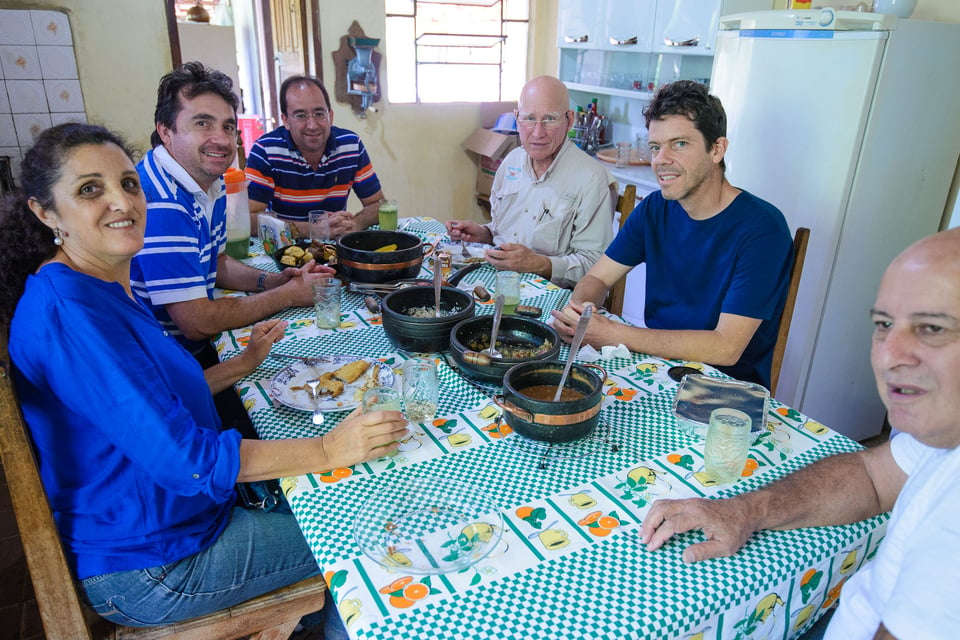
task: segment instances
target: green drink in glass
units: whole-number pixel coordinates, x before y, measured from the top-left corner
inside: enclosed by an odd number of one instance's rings
[[[379,225],[382,230],[396,230],[398,226],[398,204],[396,200],[381,200],[379,204]]]

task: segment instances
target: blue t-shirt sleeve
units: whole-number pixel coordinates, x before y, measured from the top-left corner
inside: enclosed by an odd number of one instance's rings
[[[646,197],[638,203],[614,239],[605,252],[608,257],[620,264],[631,267],[638,265],[646,261],[646,253],[643,230],[646,215],[655,197],[659,197],[658,193]]]

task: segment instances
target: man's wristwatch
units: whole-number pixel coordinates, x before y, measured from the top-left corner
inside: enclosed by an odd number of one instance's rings
[[[264,291],[266,287],[266,280],[269,273],[265,271],[261,271],[260,275],[259,275],[256,288],[258,292]]]

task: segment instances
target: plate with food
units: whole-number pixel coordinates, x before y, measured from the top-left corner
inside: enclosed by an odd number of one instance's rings
[[[453,265],[463,265],[475,263],[481,263],[485,261],[485,251],[494,247],[488,244],[465,242],[462,247],[460,242],[445,241],[438,244],[438,251],[445,251],[450,253]],[[463,251],[464,246],[470,256],[464,256]]]
[[[378,386],[393,387],[395,375],[391,368],[374,359],[359,358],[351,355],[326,355],[307,358],[303,361],[293,363],[275,375],[270,384],[270,395],[287,407],[304,411],[314,411],[315,405],[305,381],[316,379],[321,380],[318,390],[319,396],[315,407],[321,411],[338,411],[352,409],[359,405],[365,390]]]
[[[280,269],[288,267],[299,267],[313,259],[319,264],[327,264],[336,258],[336,247],[332,244],[325,245],[313,244],[309,241],[301,241],[296,244],[285,246],[278,249],[272,254],[275,261]]]

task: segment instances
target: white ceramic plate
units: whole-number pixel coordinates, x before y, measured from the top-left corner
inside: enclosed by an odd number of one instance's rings
[[[470,485],[450,479],[414,477],[408,479],[400,486],[392,486],[371,497],[358,513],[354,525],[354,536],[362,552],[385,568],[403,573],[424,575],[458,572],[481,561],[497,547],[503,533],[503,520],[499,511],[487,495],[475,484]]]
[[[288,407],[304,411],[313,411],[314,403],[305,384],[307,380],[317,378],[325,373],[335,371],[344,365],[359,360],[355,355],[327,355],[323,356],[310,357],[310,362],[295,362],[276,374],[270,384],[270,394],[278,401]],[[316,403],[320,411],[336,411],[352,409],[359,405],[364,385],[393,387],[394,381],[394,371],[389,367],[374,359],[363,358],[372,364],[365,374],[352,383],[346,384],[343,393],[334,399],[329,395],[321,395]],[[368,384],[376,364],[381,364],[378,375],[379,385]]]
[[[448,251],[451,255],[453,265],[458,265],[460,266],[474,262],[481,262],[485,261],[485,250],[494,248],[490,245],[468,242],[464,244],[470,256],[468,259],[463,256],[461,244],[457,242],[444,241],[439,244],[438,251]]]

